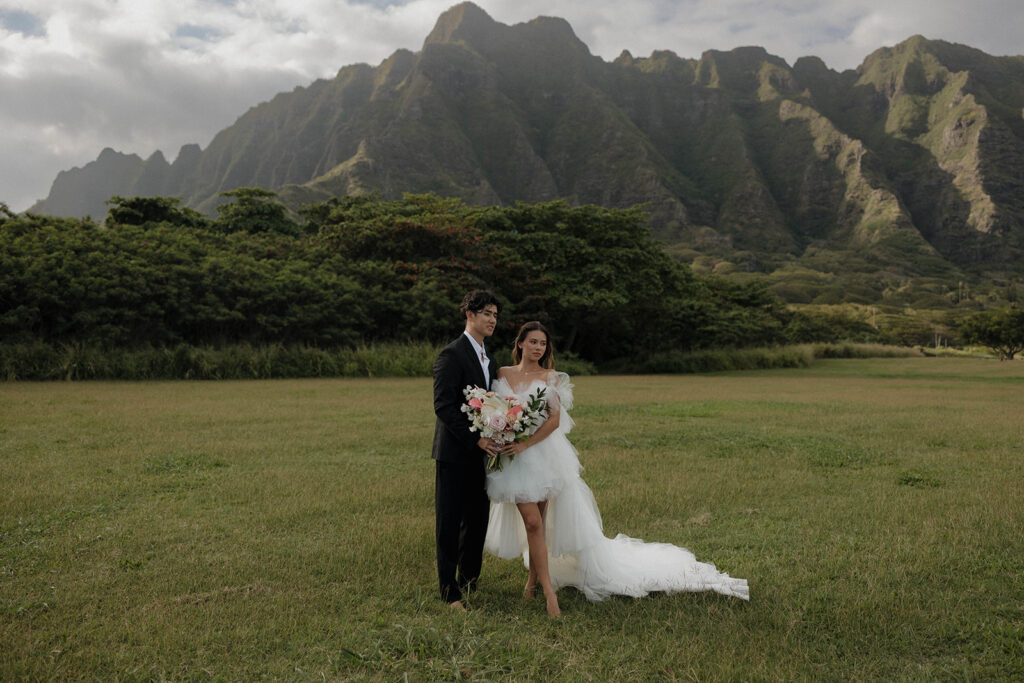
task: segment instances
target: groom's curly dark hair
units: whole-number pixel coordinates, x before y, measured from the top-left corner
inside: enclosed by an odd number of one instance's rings
[[[465,295],[460,306],[460,314],[463,318],[467,312],[479,313],[487,306],[492,304],[497,307],[499,313],[501,310],[501,304],[497,298],[490,292],[486,290],[472,290]]]

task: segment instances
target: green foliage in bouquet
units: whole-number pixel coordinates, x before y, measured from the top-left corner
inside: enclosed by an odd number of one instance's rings
[[[528,400],[524,408],[524,414],[531,417],[524,421],[524,429],[515,436],[515,441],[523,441],[529,438],[533,431],[548,417],[549,413],[547,409],[548,402],[546,396],[547,387],[539,387],[535,393],[528,396]]]

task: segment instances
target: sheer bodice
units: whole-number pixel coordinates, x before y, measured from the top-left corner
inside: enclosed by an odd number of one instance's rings
[[[523,403],[541,387],[545,388],[545,394],[550,411],[558,410],[564,423],[559,425],[559,430],[567,434],[573,424],[568,412],[573,406],[573,387],[569,375],[559,372],[551,371],[547,377],[534,379],[513,387],[506,378],[498,378],[493,384],[492,389],[498,393],[513,395]]]

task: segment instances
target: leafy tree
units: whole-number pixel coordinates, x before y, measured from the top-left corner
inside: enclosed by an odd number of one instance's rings
[[[695,341],[689,348],[728,347],[736,348],[774,344],[782,340],[782,321],[788,315],[781,301],[767,287],[767,283],[759,281],[737,282],[716,276],[711,276],[702,281],[702,292],[698,300],[706,310],[704,323],[695,330]]]
[[[486,243],[492,246],[498,259],[496,289],[513,301],[512,315],[502,314],[513,324],[533,318],[550,323],[558,347],[596,361],[663,350],[696,348],[709,345],[739,346],[778,341],[780,302],[760,285],[736,285],[725,280],[696,278],[688,267],[672,259],[651,235],[643,213],[638,209],[618,210],[592,206],[572,207],[561,201],[483,210],[478,220]]]
[[[789,343],[803,343],[843,341],[862,342],[879,341],[879,332],[868,323],[840,313],[825,313],[810,311],[798,311],[791,314],[783,330],[785,339]]]
[[[878,322],[879,328],[878,341],[885,344],[904,346],[926,346],[932,343],[937,330],[934,322],[926,318],[907,315],[887,315],[880,318]]]
[[[458,304],[467,289],[489,287],[498,292],[494,250],[483,243],[479,229],[471,219],[472,211],[458,200],[443,200],[430,195],[407,195],[400,201],[385,201],[372,197],[347,197],[314,205],[321,221],[318,234],[310,240],[317,258],[324,258],[324,266],[349,273],[363,288],[363,306],[370,338],[380,340],[446,340],[458,324]]]
[[[305,205],[298,209],[297,213],[304,220],[303,229],[306,233],[313,234],[317,233],[320,229],[329,222],[333,211],[339,206],[340,200],[336,197],[331,197],[329,200]]]
[[[777,299],[760,286],[697,276],[673,258],[650,236],[642,212],[568,206],[565,202],[481,208],[430,195],[410,195],[393,202],[375,197],[344,197],[308,207],[304,237],[270,192],[245,188],[231,192],[212,230],[183,223],[177,199],[116,197],[105,229],[90,221],[32,215],[0,216],[0,340],[5,342],[88,343],[118,347],[281,343],[334,347],[374,341],[447,340],[459,326],[457,306],[466,290],[486,286],[505,304],[495,348],[507,347],[518,324],[535,318],[551,325],[558,348],[597,361],[677,349],[778,342],[785,316]]]
[[[260,188],[242,187],[234,190],[218,193],[222,197],[227,197],[235,200],[217,206],[219,216],[213,223],[214,228],[226,233],[243,232],[252,234],[265,233],[274,233],[297,236],[301,233],[298,224],[288,216],[286,207],[275,199],[277,193]]]
[[[110,206],[105,222],[107,228],[117,224],[145,226],[161,223],[194,228],[207,226],[208,222],[199,212],[187,207],[180,206],[181,198],[156,196],[127,198],[115,195],[106,201]]]
[[[989,348],[1003,358],[1012,360],[1016,354],[1024,350],[1024,310],[1011,308],[980,312],[970,316],[962,322],[960,332],[968,343],[979,343]]]

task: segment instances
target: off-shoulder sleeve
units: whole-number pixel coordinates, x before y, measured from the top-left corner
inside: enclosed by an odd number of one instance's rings
[[[547,383],[549,387],[548,396],[549,406],[560,411],[570,411],[573,407],[573,384],[571,383],[569,375],[563,372],[552,371],[547,377]]]
[[[573,386],[568,375],[565,373],[552,371],[547,378],[548,392],[548,408],[550,413],[559,412],[559,422],[558,431],[565,435],[569,434],[575,424],[569,412],[573,407]]]

